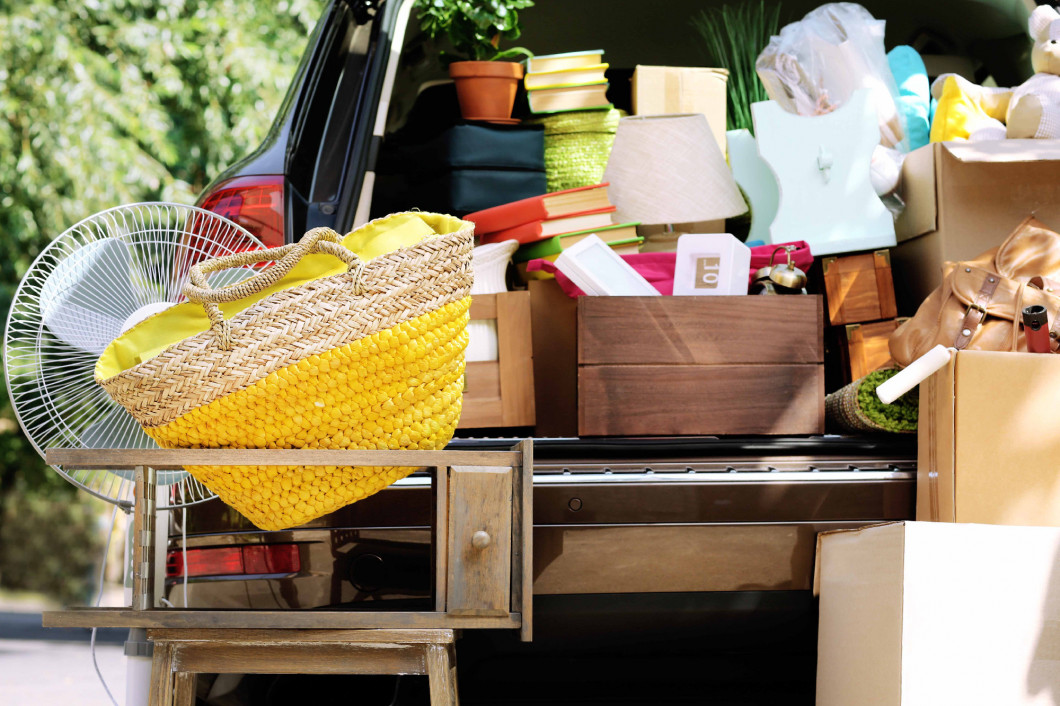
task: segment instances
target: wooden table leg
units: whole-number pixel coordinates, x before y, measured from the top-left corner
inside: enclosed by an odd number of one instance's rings
[[[196,674],[187,672],[175,672],[175,684],[173,702],[173,706],[195,706]]]
[[[135,473],[134,531],[132,545],[133,560],[132,573],[133,587],[132,610],[147,610],[155,607],[154,582],[154,564],[156,501],[156,472],[152,467],[136,466]]]
[[[456,663],[454,645],[450,644],[431,644],[426,646],[426,660],[429,684],[431,706],[458,706],[459,702],[458,696],[456,674]]]
[[[173,695],[174,691],[173,676],[173,648],[170,644],[163,642],[155,642],[152,663],[151,685],[150,689],[149,706],[173,706]]]

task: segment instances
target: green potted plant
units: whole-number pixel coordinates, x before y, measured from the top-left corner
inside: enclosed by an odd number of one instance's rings
[[[501,50],[499,46],[501,39],[513,40],[521,35],[517,11],[534,5],[533,0],[416,0],[415,5],[422,28],[432,39],[444,35],[449,41],[460,60],[453,61],[443,52],[443,58],[450,59],[449,74],[455,82],[462,115],[466,119],[506,121],[510,118],[516,92],[524,71],[522,64],[508,60],[517,56],[533,56],[528,50],[520,47]]]
[[[730,3],[702,10],[699,15],[692,18],[692,23],[702,38],[707,60],[707,65],[727,69],[729,73],[727,89],[727,130],[745,129],[754,132],[750,106],[756,102],[770,100],[764,86],[758,77],[755,64],[758,56],[769,43],[772,36],[780,33],[780,5],[759,0],[757,4],[749,2]]]

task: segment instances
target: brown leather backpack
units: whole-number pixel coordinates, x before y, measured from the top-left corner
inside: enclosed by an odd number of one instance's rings
[[[1052,347],[1056,351],[1060,330],[1060,236],[1031,216],[1018,226],[1001,245],[969,261],[946,264],[943,269],[943,283],[921,305],[914,316],[895,330],[889,341],[891,355],[897,364],[904,367],[938,344],[963,349],[1007,351],[1026,351],[1026,341],[1020,326],[1023,308],[1037,303],[1048,310]]]

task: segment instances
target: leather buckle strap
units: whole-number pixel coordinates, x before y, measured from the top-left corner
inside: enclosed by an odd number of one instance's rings
[[[985,319],[987,314],[987,308],[998,286],[1000,278],[998,275],[987,275],[981,287],[974,300],[969,303],[957,334],[954,345],[957,350],[961,350],[968,346],[979,327]]]

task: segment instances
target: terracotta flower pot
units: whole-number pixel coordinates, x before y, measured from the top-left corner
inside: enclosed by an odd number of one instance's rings
[[[495,120],[506,120],[510,118],[518,85],[524,74],[524,67],[519,63],[499,61],[464,61],[452,63],[449,67],[449,74],[455,81],[462,116],[466,119]]]

